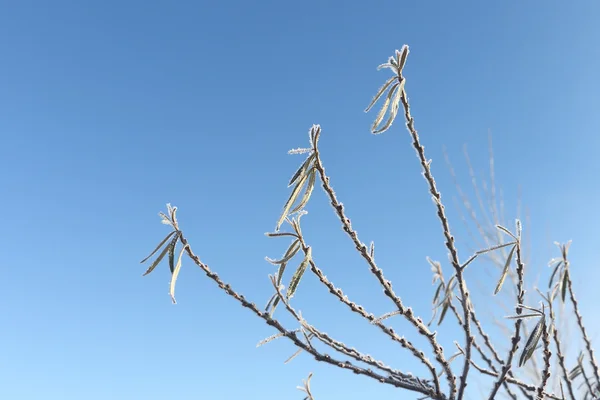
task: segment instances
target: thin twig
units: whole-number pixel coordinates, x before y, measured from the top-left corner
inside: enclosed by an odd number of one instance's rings
[[[454,238],[451,233],[444,206],[441,199],[441,194],[437,189],[435,181],[431,172],[430,163],[426,158],[424,148],[420,141],[418,133],[414,126],[414,119],[410,112],[410,107],[406,91],[402,87],[401,101],[403,105],[407,129],[411,135],[415,149],[423,170],[423,174],[429,186],[429,190],[436,205],[437,209],[437,214],[442,226],[446,246],[450,254],[450,259],[455,271],[461,297],[461,302],[464,314],[465,348],[465,359],[462,373],[460,377],[460,383],[458,391],[458,400],[462,400],[467,383],[467,378],[470,366],[472,341],[473,337],[470,330],[470,320],[469,293],[463,275],[463,271],[454,242]],[[450,395],[450,399],[454,399],[454,390]],[[399,80],[401,81],[404,79],[400,73]]]
[[[445,358],[442,348],[437,341],[436,336],[436,332],[431,332],[420,317],[416,317],[410,307],[405,307],[400,297],[396,295],[392,288],[391,282],[385,278],[382,270],[377,266],[366,245],[361,242],[356,231],[352,228],[350,220],[345,213],[343,204],[339,202],[334,191],[329,182],[330,180],[326,173],[320,157],[320,153],[317,146],[317,140],[315,140],[313,147],[315,155],[315,167],[319,173],[322,186],[326,193],[342,224],[344,231],[349,235],[358,251],[368,264],[372,273],[374,274],[383,288],[386,296],[392,300],[400,313],[417,329],[419,333],[427,338],[433,349],[436,359],[440,364],[445,372],[449,385],[451,393],[450,400],[454,398],[452,394],[456,391],[456,379],[451,370],[449,364]]]
[[[503,380],[506,379],[506,376],[512,365],[512,360],[518,348],[520,337],[520,331],[522,320],[518,318],[515,323],[515,332],[511,340],[511,348],[507,357],[507,359],[502,369],[502,371],[498,379],[495,383],[491,393],[489,399],[493,400]],[[522,311],[522,307],[519,305],[524,303],[524,265],[521,256],[521,249],[520,236],[519,234],[516,246],[516,257],[518,281],[517,287],[518,297],[518,302],[516,308],[516,314],[520,315]]]

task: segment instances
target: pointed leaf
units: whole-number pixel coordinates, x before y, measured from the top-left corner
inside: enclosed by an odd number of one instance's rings
[[[151,273],[165,256],[167,253],[169,249],[169,246],[165,246],[163,250],[156,259],[150,266],[142,276],[145,276]]]
[[[439,295],[443,286],[445,286],[441,282],[435,292],[433,300],[433,303],[434,305],[437,301],[439,297]]]
[[[293,297],[293,296],[302,277],[311,259],[311,248],[309,247],[304,259],[296,271],[290,282],[286,295],[286,297],[288,300]]]
[[[541,337],[543,332],[546,328],[545,322],[545,318],[540,318],[539,322],[536,325],[529,337],[524,348],[519,361],[519,367],[523,366],[526,362],[526,361],[530,359],[534,352]]]
[[[182,262],[182,258],[185,248],[186,250],[187,245],[180,250],[180,252],[177,263],[174,269],[171,280],[170,285],[170,294],[173,304],[176,304],[175,295],[174,297],[175,287],[176,281],[181,268]]]
[[[179,234],[179,233],[174,236],[169,245],[169,266],[171,274],[173,274],[174,270],[174,254],[176,245],[180,235]],[[176,207],[175,210],[176,212]]]
[[[444,308],[443,306],[442,312],[440,318],[438,322],[438,325],[442,325],[441,324],[445,316],[450,304],[450,301],[448,301],[444,303]]]
[[[568,270],[566,267],[564,270],[563,276],[563,280],[562,284],[561,291],[562,302],[564,303],[565,301],[568,283]]]
[[[297,239],[292,242],[292,243],[288,248],[282,259],[278,260],[274,260],[269,258],[270,257],[265,257],[268,262],[275,265],[284,264],[288,262],[298,251],[300,248],[300,243],[298,239]]]
[[[396,86],[397,88],[394,98],[391,105],[392,107],[389,114],[388,119],[384,125],[384,126],[377,130],[372,132],[375,134],[379,134],[384,132],[389,129],[396,117],[399,109],[399,104],[401,96],[404,90],[406,79],[402,79],[399,85]]]
[[[374,97],[370,104],[368,106],[365,110],[365,113],[370,111],[371,109],[379,99],[385,91],[397,78],[396,76],[393,76],[385,82]]]
[[[307,175],[305,173],[297,183],[292,192],[290,196],[285,204],[281,215],[277,223],[275,231],[279,230],[281,225],[285,219],[288,215],[291,207],[296,200],[302,187],[307,179]]]
[[[556,274],[559,269],[559,268],[562,264],[562,261],[560,261],[556,266],[554,269],[554,270],[549,281],[548,287],[549,289],[552,285],[552,283]]]
[[[507,275],[508,275],[509,269],[515,249],[516,249],[516,245],[512,247],[510,251],[507,259],[501,276],[497,284],[496,288],[494,292],[494,296],[495,294],[496,296],[501,289]]]
[[[316,169],[313,167],[308,173],[308,182],[306,187],[305,192],[301,200],[297,206],[290,213],[295,213],[301,210],[307,203],[313,191],[315,185],[316,177]]]
[[[376,129],[378,125],[381,123],[386,112],[391,102],[393,96],[399,84],[398,83],[394,83],[388,92],[386,99],[382,107],[376,117],[372,125],[371,130],[373,133]]]
[[[169,239],[172,235],[176,233],[176,231],[173,231],[167,235],[146,258],[145,258],[139,263],[143,263],[145,262],[155,254]]]
[[[409,52],[409,47],[406,45],[404,45],[401,50],[401,54],[397,54],[398,60],[398,69],[401,73],[405,65]]]
[[[310,163],[314,160],[315,156],[314,153],[309,155],[303,163],[295,173],[291,179],[288,185],[289,188],[306,170],[307,170]]]

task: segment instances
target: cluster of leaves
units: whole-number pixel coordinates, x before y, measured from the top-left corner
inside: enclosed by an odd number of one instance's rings
[[[290,150],[289,154],[309,154],[288,182],[288,187],[294,186],[290,195],[277,222],[275,232],[265,234],[269,237],[291,236],[294,238],[281,259],[276,260],[266,257],[269,263],[279,266],[276,276],[276,283],[277,287],[281,286],[284,273],[288,264],[297,254],[303,248],[302,235],[300,224],[301,217],[307,213],[304,209],[308,202],[315,186],[317,170],[315,165],[316,155],[316,147],[320,133],[320,127],[314,124],[309,131],[309,147]],[[303,252],[304,256],[290,280],[286,294],[288,300],[292,298],[311,260],[311,247],[306,247]],[[276,292],[267,303],[266,310],[272,315],[281,299]],[[292,228],[294,232],[279,232],[281,225],[285,220]],[[304,187],[304,193],[300,199],[300,194]]]
[[[550,260],[549,265],[553,270],[548,286],[554,292],[560,291],[561,295],[561,302],[565,302],[569,278],[569,271],[568,252],[572,241],[569,241],[565,244],[561,244],[555,241],[555,245],[559,247],[561,253],[561,257]],[[555,283],[556,276],[558,278]]]
[[[142,264],[147,261],[162,248],[162,250],[143,275],[145,276],[151,273],[160,263],[168,253],[169,268],[171,273],[171,279],[169,287],[169,293],[174,304],[176,304],[175,295],[175,286],[178,275],[181,268],[183,252],[188,245],[182,246],[175,264],[175,255],[176,247],[181,238],[181,234],[176,217],[177,207],[172,207],[171,204],[167,204],[167,214],[160,212],[159,215],[163,224],[171,226],[173,229],[156,247],[148,256],[141,261]]]

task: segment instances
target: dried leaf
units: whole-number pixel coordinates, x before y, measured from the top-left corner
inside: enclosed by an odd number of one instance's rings
[[[143,263],[145,262],[155,254],[170,238],[172,235],[176,233],[176,231],[173,231],[167,235],[146,258],[145,258],[139,263]]]
[[[175,290],[175,286],[177,278],[181,268],[182,262],[182,258],[185,248],[186,250],[187,245],[185,245],[180,251],[180,252],[177,263],[174,269],[171,280],[170,285],[170,294],[173,304],[176,304],[175,295],[174,297]]]
[[[291,211],[292,214],[297,212],[301,210],[307,203],[313,191],[315,185],[316,177],[316,169],[313,167],[308,173],[308,182],[303,196],[301,200],[297,206]]]
[[[497,284],[496,288],[493,295],[497,295],[501,289],[505,280],[505,279],[508,274],[513,255],[516,248],[516,245],[512,247],[510,251],[507,259],[501,276]]]
[[[519,361],[519,367],[523,366],[526,362],[526,361],[530,359],[533,354],[542,335],[544,329],[546,329],[545,318],[540,318],[539,322],[536,325],[529,337],[524,348]]]
[[[370,111],[371,109],[380,98],[385,91],[397,78],[396,76],[393,76],[384,83],[384,84],[379,90],[371,102],[365,110],[365,113]]]
[[[303,275],[311,259],[311,248],[309,247],[304,259],[296,271],[290,282],[286,295],[286,297],[288,300],[292,298]]]

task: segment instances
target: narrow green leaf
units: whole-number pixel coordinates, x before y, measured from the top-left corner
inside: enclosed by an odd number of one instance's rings
[[[289,188],[308,168],[309,164],[313,161],[315,157],[315,153],[311,153],[306,159],[303,163],[295,173],[291,179],[288,185]]]
[[[277,223],[275,231],[279,230],[281,225],[287,216],[291,207],[296,200],[301,189],[307,179],[307,175],[304,174],[293,189],[291,194],[284,206],[282,213]]]
[[[150,266],[142,276],[145,276],[151,273],[165,256],[167,253],[169,249],[169,246],[165,246],[163,250],[156,259]]]
[[[568,283],[568,270],[566,267],[564,270],[561,291],[562,302],[564,303],[565,301]]]
[[[179,236],[179,233],[174,236],[169,245],[169,265],[171,273],[172,275],[174,271],[174,254],[176,245],[180,235]],[[176,207],[175,210],[176,212]]]
[[[365,110],[365,113],[370,111],[371,109],[380,98],[387,88],[394,82],[397,78],[396,76],[393,76],[385,82],[374,97],[370,104],[368,106]]]
[[[378,125],[381,123],[386,112],[391,102],[393,96],[399,84],[398,83],[394,83],[390,89],[386,97],[386,99],[382,107],[376,117],[372,125],[371,130],[373,133],[376,129]]]
[[[552,285],[554,278],[556,274],[563,262],[561,260],[556,266],[554,269],[554,270],[549,281],[548,287],[549,289]]]
[[[311,248],[309,247],[305,257],[296,271],[291,280],[286,294],[286,297],[288,300],[292,298],[303,275],[311,259]]]
[[[508,274],[513,255],[516,248],[516,245],[512,247],[510,251],[507,259],[501,276],[497,284],[496,288],[493,295],[497,295],[501,289],[505,280],[505,279]]]
[[[176,231],[173,231],[167,235],[149,255],[140,262],[140,263],[144,263],[145,262],[155,254],[169,239],[172,235],[176,233]]]
[[[450,301],[446,301],[444,304],[440,318],[438,322],[438,325],[442,325],[441,324],[446,314],[450,304]]]
[[[442,288],[445,285],[442,283],[440,283],[435,292],[434,297],[432,302],[434,305],[437,301]]]
[[[175,290],[175,286],[177,278],[181,268],[182,262],[182,258],[185,248],[186,250],[187,245],[180,250],[180,252],[177,263],[173,272],[170,284],[170,294],[173,304],[176,304],[175,295],[174,297]]]
[[[316,179],[316,169],[313,167],[308,173],[308,182],[303,196],[301,200],[297,206],[290,212],[293,213],[297,212],[304,208],[310,198],[314,188]]]
[[[541,337],[543,332],[546,328],[545,322],[545,318],[540,318],[539,322],[536,325],[529,337],[524,348],[519,361],[519,367],[523,366],[526,362],[526,361],[530,359],[534,352]]]

